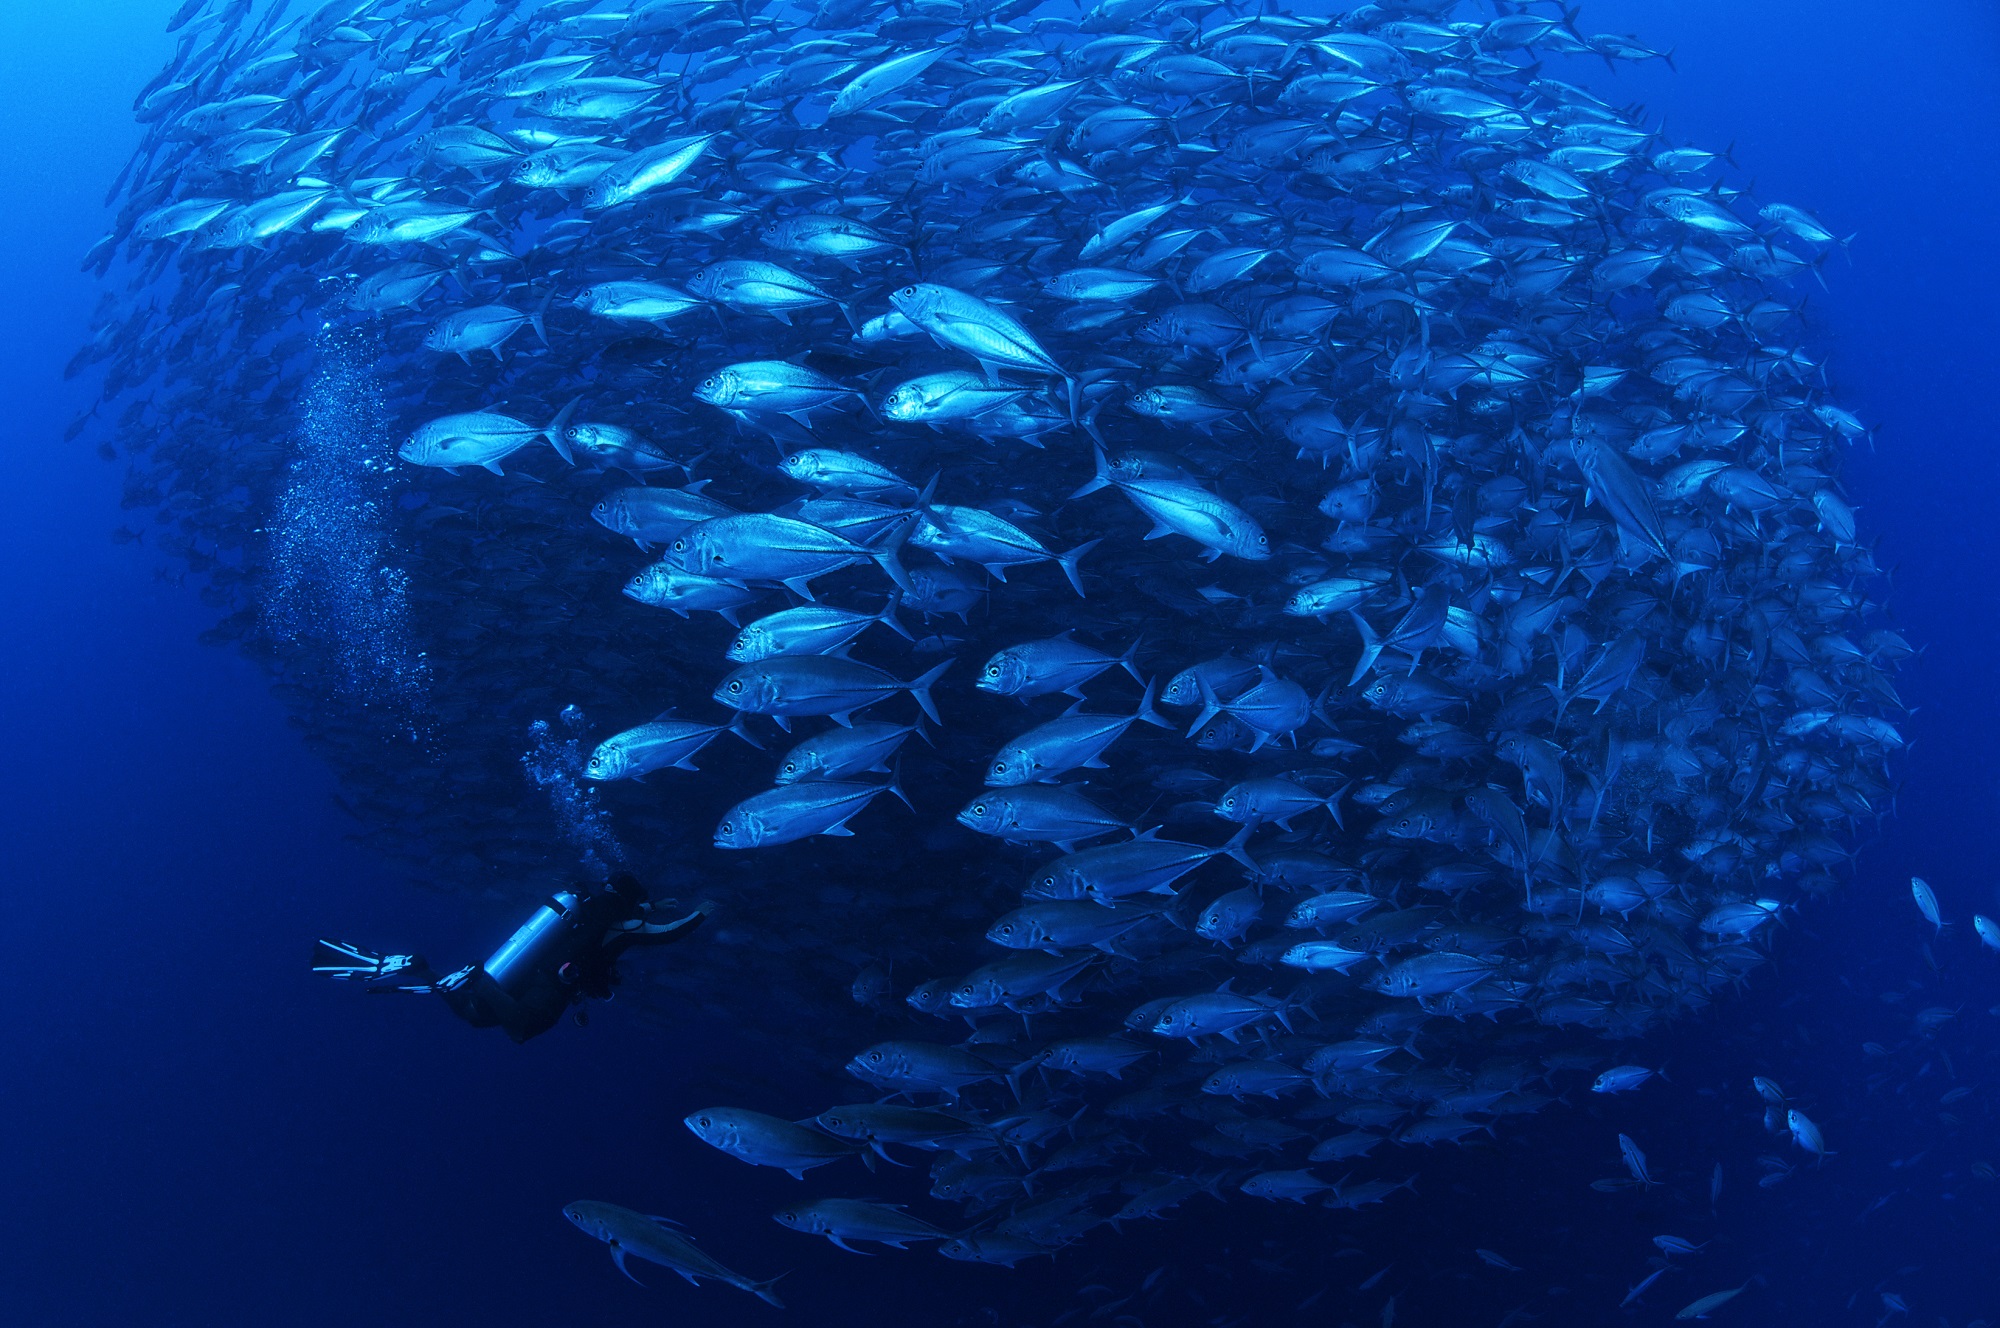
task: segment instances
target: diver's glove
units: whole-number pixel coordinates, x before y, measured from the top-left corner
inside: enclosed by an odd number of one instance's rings
[[[703,925],[713,906],[705,901],[691,913],[669,922],[655,922],[648,919],[663,910],[657,905],[647,908],[647,917],[622,923],[612,929],[611,937],[623,937],[634,943],[665,944],[679,939]]]

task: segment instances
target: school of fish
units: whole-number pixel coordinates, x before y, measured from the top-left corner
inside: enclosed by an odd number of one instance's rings
[[[653,1008],[705,1011],[757,1057],[851,1078],[797,1123],[744,1104],[689,1112],[702,1143],[811,1183],[776,1219],[797,1232],[1010,1266],[1213,1194],[1342,1210],[1402,1201],[1429,1148],[1492,1133],[1569,1089],[1631,1092],[1653,1073],[1606,1050],[1723,996],[1764,960],[1785,915],[1835,886],[1857,830],[1887,811],[1902,708],[1890,676],[1911,647],[1883,621],[1882,579],[1838,478],[1865,426],[1829,397],[1800,306],[1840,239],[1807,213],[1731,186],[1723,162],[1570,80],[1659,54],[1552,7],[1415,0],[1277,12],[1222,2],[555,0],[188,0],[175,59],[137,102],[147,139],[116,189],[117,225],[85,262],[113,285],[74,371],[103,377],[90,428],[177,557],[340,775],[361,836],[434,887],[535,897],[589,854],[715,904],[708,935],[631,980]],[[270,603],[311,543],[392,608],[400,702],[337,683],[370,661]],[[299,411],[344,392],[354,491],[299,535]],[[579,1203],[570,1218],[623,1251],[776,1298],[633,1211]],[[930,1166],[908,1209],[851,1197],[880,1158]],[[1633,1186],[1651,1185],[1638,1144],[1619,1136]]]

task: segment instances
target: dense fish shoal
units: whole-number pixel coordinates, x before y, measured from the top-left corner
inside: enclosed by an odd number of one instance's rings
[[[117,225],[86,262],[108,280],[96,334],[72,367],[103,377],[93,430],[160,548],[183,560],[340,777],[358,834],[433,887],[530,899],[579,868],[619,866],[715,908],[704,937],[631,979],[663,1018],[706,1010],[757,1060],[826,1076],[827,1110],[809,1127],[738,1112],[707,1143],[811,1180],[787,1227],[1010,1265],[1206,1191],[1341,1210],[1404,1201],[1413,1151],[1488,1135],[1619,1065],[1608,1047],[1719,998],[1765,959],[1781,917],[1835,886],[1856,831],[1886,809],[1901,712],[1879,570],[1839,486],[1843,454],[1866,430],[1830,396],[1800,309],[1841,240],[1803,210],[1753,198],[1717,160],[1555,72],[1656,57],[1550,6],[1495,16],[1430,1],[1276,15],[1223,4],[640,3],[625,11],[436,0],[287,7],[189,0],[175,60],[137,102],[148,137],[116,191]],[[925,1217],[851,1199],[863,1148],[930,1163]]]

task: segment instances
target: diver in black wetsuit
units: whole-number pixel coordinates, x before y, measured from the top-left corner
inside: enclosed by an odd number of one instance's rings
[[[673,944],[700,926],[706,915],[702,909],[672,920],[656,920],[655,907],[635,877],[622,872],[600,887],[583,881],[552,896],[486,961],[438,978],[421,955],[379,955],[339,941],[318,941],[314,969],[335,979],[369,983],[372,991],[436,992],[457,1015],[476,1027],[501,1027],[518,1044],[549,1030],[571,1008],[588,999],[609,999],[619,979],[615,964],[628,948]]]

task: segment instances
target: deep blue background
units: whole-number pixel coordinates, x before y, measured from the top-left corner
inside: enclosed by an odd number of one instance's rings
[[[776,1317],[731,1291],[631,1287],[555,1211],[584,1195],[702,1218],[710,1250],[758,1276],[789,1266],[802,1321],[939,1324],[996,1297],[1013,1303],[1006,1322],[1053,1317],[1080,1270],[1144,1271],[1151,1241],[1185,1259],[1276,1229],[1271,1213],[1243,1214],[1233,1234],[1196,1219],[1072,1253],[1052,1272],[965,1270],[924,1255],[855,1261],[777,1229],[763,1215],[797,1188],[708,1154],[677,1123],[720,1029],[667,1037],[617,1010],[524,1048],[469,1032],[426,1003],[366,1000],[305,973],[311,938],[326,931],[469,958],[512,921],[490,905],[411,892],[347,842],[329,776],[304,750],[249,663],[195,643],[211,615],[145,545],[119,547],[119,476],[60,431],[84,397],[59,379],[97,294],[75,263],[105,225],[99,199],[134,142],[129,100],[166,59],[168,0],[0,6],[0,76],[9,122],[0,144],[0,689],[6,722],[0,758],[0,1325],[721,1324]],[[1617,1171],[1612,1135],[1630,1130],[1704,1210],[1709,1161],[1726,1156],[1730,1182],[1706,1260],[1661,1287],[1644,1321],[1758,1272],[1768,1279],[1725,1312],[1774,1324],[1874,1322],[1890,1289],[1926,1324],[2000,1314],[1991,1259],[2000,1207],[1965,1166],[2000,1151],[1977,1095],[1956,1112],[1985,1135],[1937,1121],[1940,1048],[1966,1084],[1994,1081],[2000,956],[1976,954],[1967,915],[2000,911],[1991,828],[2000,810],[1994,573],[2000,325],[2000,23],[1990,6],[1955,0],[1892,8],[1846,0],[1603,0],[1585,7],[1585,31],[1630,31],[1674,52],[1680,72],[1570,64],[1550,71],[1654,108],[1682,140],[1733,151],[1761,197],[1800,204],[1857,241],[1811,304],[1841,399],[1879,429],[1849,477],[1865,528],[1894,574],[1894,612],[1925,652],[1904,677],[1913,743],[1896,817],[1860,859],[1855,886],[1800,922],[1752,991],[1668,1039],[1674,1081],[1637,1100],[1554,1108],[1486,1154],[1428,1159],[1426,1195],[1395,1218],[1279,1214],[1369,1253],[1294,1271],[1334,1288],[1302,1322],[1377,1322],[1383,1297],[1404,1286],[1402,1322],[1488,1322],[1529,1301],[1545,1323],[1604,1323],[1660,1231],[1689,1225],[1686,1210],[1607,1203],[1581,1182]],[[1751,1186],[1758,1133],[1743,1081],[1755,1066],[1775,1074],[1819,1115],[1839,1156],[1766,1192]],[[1935,944],[1933,973],[1904,880],[1914,870],[1934,881],[1956,926]],[[1909,1009],[1934,1003],[1962,1009],[1946,1038],[1905,1047]],[[1529,1267],[1518,1283],[1468,1260],[1481,1244]],[[1468,1318],[1426,1318],[1424,1296],[1461,1296]],[[1387,1262],[1401,1271],[1354,1299],[1350,1288]],[[1887,1192],[1883,1215],[1856,1221],[1863,1200]],[[1887,1066],[1859,1050],[1870,1039],[1897,1049]]]

